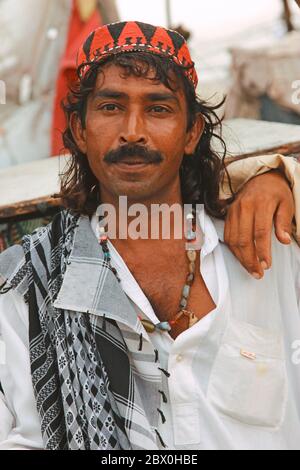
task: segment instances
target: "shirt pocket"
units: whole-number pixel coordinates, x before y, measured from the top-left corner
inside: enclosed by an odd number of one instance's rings
[[[257,426],[275,430],[280,427],[284,419],[287,400],[287,379],[284,350],[282,335],[235,320],[231,320],[225,333],[211,372],[207,393],[208,399],[215,408],[224,415],[248,425]]]

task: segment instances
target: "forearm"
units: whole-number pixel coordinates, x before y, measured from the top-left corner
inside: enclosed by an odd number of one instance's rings
[[[254,177],[265,173],[272,170],[280,170],[285,176],[289,182],[293,193],[295,204],[295,219],[296,223],[295,228],[294,235],[299,245],[300,243],[300,165],[294,158],[276,154],[272,155],[265,155],[247,158],[230,163],[227,168],[230,176],[231,187],[236,194],[248,181]],[[224,180],[220,188],[220,198],[223,200],[228,199],[231,195],[229,181],[226,174]]]

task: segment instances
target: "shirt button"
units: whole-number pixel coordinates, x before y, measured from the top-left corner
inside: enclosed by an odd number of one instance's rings
[[[176,357],[176,361],[179,362],[181,362],[183,360],[183,356],[180,354],[179,353]]]

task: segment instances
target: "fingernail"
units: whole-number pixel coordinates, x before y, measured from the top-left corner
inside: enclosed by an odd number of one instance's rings
[[[285,237],[290,243],[292,240],[292,239],[289,233],[288,232],[284,232]]]
[[[269,266],[266,261],[262,261],[261,264],[262,268],[264,271],[269,269]]]
[[[252,273],[252,275],[255,279],[259,280],[263,277],[258,273]]]

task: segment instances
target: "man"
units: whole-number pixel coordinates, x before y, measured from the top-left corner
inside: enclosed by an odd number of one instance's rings
[[[5,363],[0,369],[0,378],[4,394],[0,403],[11,429],[3,439],[2,448],[91,449],[184,449],[299,448],[299,369],[289,360],[300,330],[299,305],[300,253],[289,234],[290,195],[286,181],[278,174],[260,175],[260,191],[270,207],[249,204],[252,181],[245,189],[233,206],[244,221],[242,246],[235,240],[232,249],[250,271],[246,271],[224,244],[224,223],[208,215],[222,216],[224,209],[217,196],[223,167],[212,147],[211,139],[219,122],[214,110],[196,97],[197,76],[184,39],[175,32],[137,22],[111,24],[97,30],[87,39],[78,55],[79,84],[65,103],[68,124],[63,141],[73,154],[73,162],[63,178],[61,195],[68,210],[63,212],[49,225],[24,238],[23,247],[14,246],[0,256],[0,270],[2,281],[0,312],[1,333],[5,350]],[[179,224],[171,217],[172,228],[184,230],[189,243],[182,237],[163,238],[160,228],[158,237],[147,237],[154,227],[151,211],[158,204],[180,207],[191,206],[186,219]],[[137,204],[147,212],[141,223],[147,227],[142,237],[124,237],[124,213],[120,205],[120,196],[126,196],[129,209],[125,229],[131,229]],[[116,211],[116,236],[108,240],[103,215],[110,206]],[[231,221],[226,227],[226,239],[236,239],[236,213],[230,212]],[[284,247],[273,236],[273,264],[269,245],[272,222],[276,211],[276,233]],[[264,191],[264,183],[276,187],[270,200]],[[204,239],[199,251],[194,244],[200,232]],[[265,208],[266,222],[262,222],[261,206]],[[278,190],[281,198],[273,205]]]

